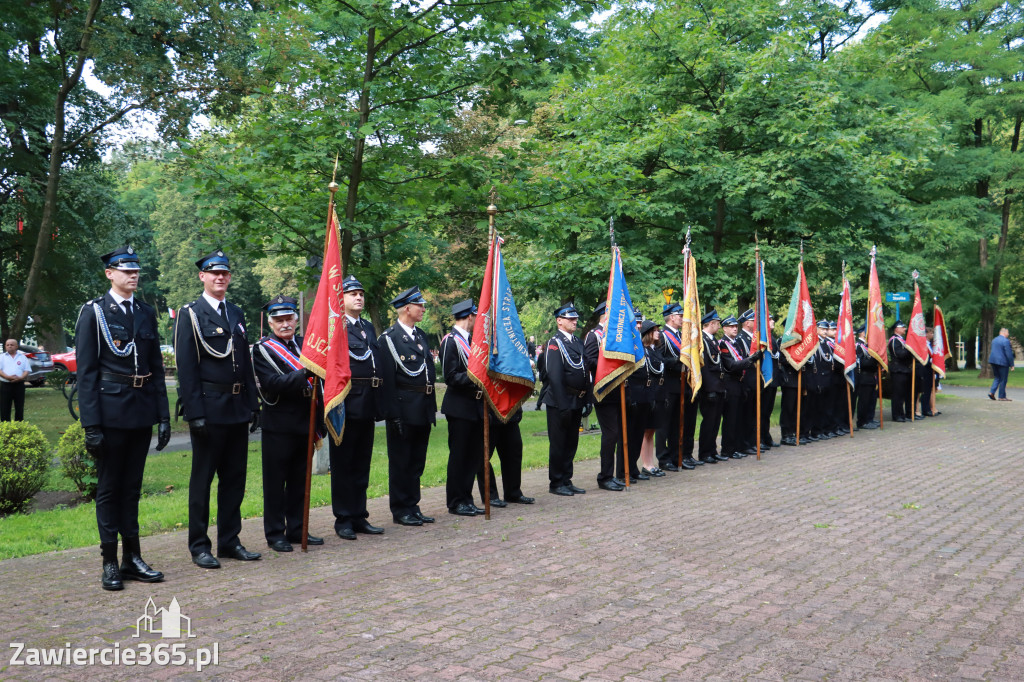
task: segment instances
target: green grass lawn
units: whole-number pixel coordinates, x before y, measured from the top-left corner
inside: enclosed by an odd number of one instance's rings
[[[88,502],[69,508],[61,508],[0,518],[0,559],[98,544],[94,502]],[[141,534],[146,535],[173,531],[186,527],[188,518],[187,495],[191,461],[191,451],[151,454],[146,466],[140,510]],[[26,407],[26,418],[41,427],[53,444],[71,419],[61,414],[63,399],[58,390],[30,389]],[[546,435],[534,435],[546,430],[546,415],[531,408],[525,411],[521,427],[524,443],[523,469],[546,468],[548,459],[548,440]],[[440,420],[431,433],[425,470],[421,481],[423,488],[445,484],[448,452],[447,423]],[[263,516],[263,507],[260,444],[251,443],[249,450],[246,492],[241,511],[244,518]],[[388,493],[386,442],[383,427],[378,427],[375,439],[368,494],[371,499]],[[330,504],[330,475],[313,476],[310,506],[317,507]],[[587,460],[599,456],[600,434],[581,436],[576,460]],[[75,491],[74,484],[54,468],[44,489],[51,491]],[[777,399],[772,419],[774,437],[778,437],[778,419],[781,400]],[[313,528],[314,534],[330,533],[331,528]],[[597,426],[596,417],[592,412],[587,421],[593,428]],[[216,515],[216,494],[211,499],[211,514]],[[500,464],[496,455],[491,461],[500,476]],[[527,495],[541,494],[544,490],[524,490]],[[176,430],[184,430],[184,422],[178,422]],[[388,519],[370,519],[382,524]],[[946,400],[952,397],[939,395],[939,400]]]
[[[944,384],[962,386],[990,388],[992,383],[992,378],[979,378],[977,369],[965,371],[947,372],[946,378],[942,380]],[[1014,370],[1009,372],[1007,386],[1009,388],[1024,388],[1024,367],[1019,367],[1020,371]]]

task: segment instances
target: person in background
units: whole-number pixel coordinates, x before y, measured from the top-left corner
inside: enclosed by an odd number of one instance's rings
[[[5,343],[5,351],[0,357],[0,421],[11,421],[13,405],[14,421],[23,421],[24,413],[25,389],[25,381],[30,371],[30,363],[26,355],[20,351],[18,342],[14,339],[8,339]]]
[[[1006,388],[1008,380],[1008,372],[1014,370],[1014,355],[1009,339],[1009,330],[1003,326],[997,336],[993,339],[988,363],[992,367],[994,378],[988,396],[991,400],[997,400],[996,393],[998,393],[998,401],[1011,401],[1006,396]]]

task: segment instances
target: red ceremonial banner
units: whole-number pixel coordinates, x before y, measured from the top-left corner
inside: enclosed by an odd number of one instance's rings
[[[866,339],[869,353],[881,366],[883,370],[888,371],[887,340],[882,300],[873,248],[871,259],[868,306],[866,324]]]
[[[324,415],[327,428],[335,444],[340,444],[343,435],[344,417],[343,402],[350,389],[351,373],[349,362],[348,337],[345,323],[343,300],[343,274],[337,216],[332,209],[328,219],[322,273],[307,326],[300,358],[304,366],[324,380]]]
[[[907,330],[906,343],[907,348],[915,357],[918,361],[924,364],[930,355],[926,335],[926,327],[918,285],[915,280],[915,290],[913,307]]]
[[[932,344],[932,367],[934,372],[941,378],[946,377],[945,366],[945,362],[947,358],[953,357],[949,349],[949,344],[946,326],[944,320],[944,316],[937,302],[934,304],[933,324],[934,336]]]
[[[797,280],[791,298],[785,331],[780,343],[781,351],[796,370],[801,369],[818,347],[818,338],[816,328],[816,323],[802,261],[799,265]]]

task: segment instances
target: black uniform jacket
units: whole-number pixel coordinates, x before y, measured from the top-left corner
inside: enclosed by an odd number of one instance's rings
[[[677,347],[680,342],[679,335],[665,326],[658,347],[659,356],[665,363],[664,376],[664,388],[670,394],[679,394],[681,390],[681,378],[684,370],[684,366],[679,357]],[[667,338],[670,333],[673,337],[672,342]]]
[[[227,321],[202,297],[179,309],[176,320],[175,345],[179,393],[186,421],[201,418],[212,424],[235,424],[249,421],[253,412],[258,408],[258,397],[253,374],[242,310],[231,302],[226,302]],[[208,352],[204,344],[218,354],[226,351],[230,339],[233,343],[233,352],[222,358],[215,357]],[[196,335],[191,313],[195,314],[199,336]]]
[[[574,336],[568,338],[560,331],[546,343],[544,353],[545,370],[548,388],[544,398],[544,404],[559,410],[582,409],[588,400],[591,388],[583,357],[584,345]],[[563,356],[558,341],[564,348],[569,361]]]
[[[818,348],[813,352],[805,365],[803,383],[805,388],[819,392],[828,388],[832,382],[832,375],[833,361],[831,350],[824,337],[819,337]]]
[[[753,339],[752,335],[742,328],[738,333],[737,338],[743,349],[741,356],[745,358],[749,356],[751,352],[751,347],[753,343]],[[756,361],[751,363],[751,369],[745,372],[742,382],[744,386],[753,389],[757,388],[758,382],[756,368]]]
[[[725,370],[721,362],[722,352],[714,337],[707,333],[702,331],[703,337],[703,353],[702,382],[701,394],[708,394],[721,392],[725,390],[724,374]]]
[[[626,380],[626,399],[628,404],[652,404],[658,400],[664,400],[665,396],[664,377],[664,365],[660,352],[655,348],[645,347],[646,361],[643,366],[636,370]],[[657,370],[662,370],[659,374]]]
[[[590,389],[588,399],[591,403],[598,404],[598,402],[594,396],[593,389],[601,345],[603,341],[603,329],[600,327],[595,327],[587,332],[583,345],[584,347],[583,355],[585,368]],[[609,397],[605,397],[606,402],[612,399]],[[543,352],[540,357],[543,358],[544,354]]]
[[[382,410],[385,419],[398,420],[411,425],[421,426],[434,424],[437,409],[436,396],[433,389],[435,381],[435,370],[426,334],[420,328],[415,328],[412,337],[397,322],[382,333],[378,340],[380,355],[379,371],[384,380]]]
[[[455,339],[460,332],[454,329],[442,340],[440,351],[442,369],[446,390],[440,411],[447,416],[470,420],[482,420],[484,415],[484,403],[482,390],[472,381],[468,372],[468,353],[466,358],[460,351],[459,344],[464,338]],[[470,339],[465,342],[471,346],[471,334]]]
[[[256,343],[252,350],[253,367],[262,401],[261,426],[267,432],[308,435],[312,387],[308,381],[305,369],[292,369],[267,343],[270,339],[286,345],[274,335],[268,335]],[[318,400],[317,424],[322,424],[322,403]],[[302,348],[302,337],[294,337],[297,350]]]
[[[384,394],[382,375],[382,366],[384,362],[376,332],[371,322],[359,318],[354,325],[346,316],[350,366],[353,379],[349,393],[345,401],[346,417],[354,419],[371,419],[377,421],[383,417],[381,405]]]
[[[737,341],[733,341],[726,335],[720,341],[720,355],[725,374],[725,382],[741,383],[746,375],[753,371],[754,361],[745,355],[746,348],[737,335]],[[728,347],[730,344],[741,358],[736,360]]]
[[[774,368],[775,372],[775,380],[780,387],[796,389],[798,387],[799,373],[790,363],[785,354],[780,351],[778,354],[778,360]]]
[[[890,374],[910,374],[914,358],[906,346],[905,339],[894,334],[888,343],[889,367]]]
[[[879,364],[877,360],[871,356],[865,343],[859,340],[856,345],[858,362],[857,379],[857,385],[877,385],[877,371]]]
[[[149,427],[160,421],[170,420],[155,310],[135,298],[134,325],[129,326],[123,307],[117,304],[108,292],[104,297],[94,299],[82,307],[76,326],[77,379],[80,420],[83,427],[102,426],[129,429]],[[135,352],[122,358],[115,355],[100,331],[93,303],[98,304],[106,320],[114,348],[122,350],[134,339]],[[130,384],[103,380],[102,373],[148,377],[140,388],[135,388]]]

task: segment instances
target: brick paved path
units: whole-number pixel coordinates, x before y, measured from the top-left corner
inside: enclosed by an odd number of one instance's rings
[[[36,647],[139,645],[131,636],[148,596],[164,607],[176,596],[197,635],[186,647],[219,645],[220,663],[202,674],[237,680],[317,679],[644,680],[671,679],[767,680],[1024,679],[1024,532],[1020,498],[1024,491],[1024,402],[992,403],[981,389],[963,389],[940,403],[941,417],[767,455],[760,463],[748,458],[639,484],[627,493],[605,493],[592,484],[598,463],[586,462],[575,479],[589,494],[568,499],[546,493],[546,470],[527,473],[524,487],[539,503],[495,510],[491,522],[443,515],[443,489],[425,490],[423,510],[438,515],[437,524],[413,530],[391,525],[385,498],[371,502],[371,520],[387,527],[386,535],[346,543],[330,534],[324,547],[279,556],[265,549],[260,519],[245,522],[243,542],[266,553],[259,563],[226,562],[220,571],[202,571],[189,564],[184,533],[144,539],[144,555],[169,578],[158,586],[130,583],[121,594],[100,591],[96,548],[0,562],[0,640]],[[9,666],[11,649],[0,662],[0,677],[84,678],[78,667],[30,669]],[[103,669],[103,677],[199,677],[171,666]],[[331,514],[323,508],[313,512],[314,533],[329,535]]]

